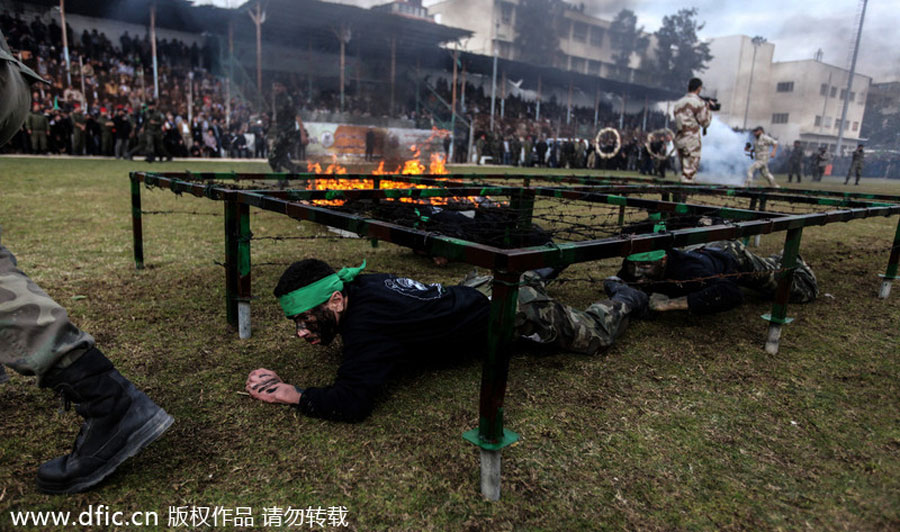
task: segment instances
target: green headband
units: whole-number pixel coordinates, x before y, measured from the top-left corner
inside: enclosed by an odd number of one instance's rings
[[[627,257],[627,260],[637,262],[654,262],[663,259],[666,255],[666,250],[656,250],[648,252],[632,254]],[[654,226],[653,232],[658,233],[666,231],[666,226],[664,221],[659,221]],[[649,218],[651,220],[660,220],[660,213],[652,213]]]
[[[648,252],[632,254],[627,257],[627,260],[637,262],[652,262],[660,260],[666,257],[666,250],[657,250]]]
[[[297,315],[307,311],[327,301],[335,291],[341,291],[344,287],[344,282],[351,282],[366,266],[365,258],[361,266],[354,268],[346,267],[335,273],[298,289],[283,295],[278,298],[286,317]]]

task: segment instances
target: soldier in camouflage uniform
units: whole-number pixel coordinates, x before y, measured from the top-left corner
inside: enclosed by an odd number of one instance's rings
[[[709,104],[699,96],[702,86],[702,80],[693,77],[688,83],[688,93],[675,103],[673,112],[676,130],[674,143],[678,153],[682,171],[681,182],[686,183],[692,183],[700,165],[702,144],[701,139],[701,132],[710,125],[712,116]]]
[[[582,311],[563,304],[548,295],[546,286],[547,282],[538,272],[527,272],[521,276],[518,294],[515,324],[515,334],[519,338],[571,352],[590,355],[598,354],[609,348],[627,327],[630,316],[640,315],[646,309],[647,300],[645,295],[612,278],[604,281],[604,289],[611,298],[595,302]],[[492,294],[491,288],[492,276],[471,273],[459,284],[474,288],[489,298]]]
[[[106,156],[113,155],[114,143],[114,131],[115,125],[110,111],[104,110],[103,114],[100,119],[101,141],[101,155]]]
[[[798,140],[793,143],[793,148],[790,155],[788,163],[788,182],[791,183],[794,175],[796,175],[798,184],[802,182],[802,178],[803,168],[802,170],[804,156],[803,149],[800,141]]]
[[[752,289],[764,297],[771,299],[775,297],[778,284],[777,275],[782,263],[781,252],[764,258],[754,254],[738,241],[719,241],[678,249],[634,255],[626,258],[618,275],[630,283],[635,283],[643,290],[653,294],[650,299],[650,308],[657,311],[686,310],[699,314],[705,314],[725,311],[740,305],[743,300],[742,288]],[[806,303],[814,301],[818,295],[818,287],[816,277],[807,263],[798,255],[798,265],[793,274],[790,296],[791,303]]]
[[[750,186],[755,172],[759,170],[760,174],[767,179],[771,187],[776,188],[780,188],[776,182],[768,167],[768,162],[770,158],[774,158],[777,152],[777,141],[771,137],[765,134],[764,130],[760,125],[752,130],[755,140],[753,145],[754,161],[748,169],[744,186]]]
[[[852,155],[852,159],[844,185],[848,184],[852,174],[855,174],[855,185],[858,185],[861,175],[864,159],[864,146],[860,143]]]
[[[144,116],[143,130],[142,132],[143,146],[146,156],[146,162],[153,163],[157,156],[161,159],[171,160],[172,158],[165,146],[163,140],[163,132],[162,127],[166,120],[165,115],[156,108],[156,102],[150,99],[147,103],[147,110]]]
[[[278,172],[283,168],[287,172],[301,172],[300,168],[290,160],[290,149],[299,141],[303,141],[303,128],[301,119],[297,113],[295,105],[283,82],[278,80],[272,84],[274,95],[274,116],[267,135],[268,161],[273,171]]]
[[[26,119],[25,127],[30,139],[32,151],[37,154],[45,154],[48,150],[48,138],[50,131],[49,119],[41,111],[39,104],[35,103],[32,111]]]
[[[93,337],[69,322],[66,310],[55,302],[20,269],[12,252],[0,244],[0,362],[25,375],[37,375],[39,386],[53,388],[68,401],[76,403],[76,411],[86,420],[70,454],[53,459],[40,466],[37,476],[38,489],[48,493],[74,493],[89,489],[111,473],[126,459],[160,436],[173,422],[172,418],[119,373],[95,345]],[[44,81],[10,54],[4,37],[0,32],[0,147],[21,128],[30,104],[30,83]]]
[[[81,108],[80,103],[76,102],[74,105],[74,109],[71,114],[69,119],[72,126],[72,154],[79,156],[84,155],[86,130],[86,118]]]

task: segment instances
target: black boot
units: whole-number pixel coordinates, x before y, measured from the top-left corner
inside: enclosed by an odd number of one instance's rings
[[[629,315],[636,318],[641,317],[648,312],[649,296],[642,291],[629,286],[620,278],[613,276],[604,280],[604,291],[609,296],[612,301],[621,301],[629,310]]]
[[[92,348],[67,368],[45,375],[42,385],[60,392],[65,400],[76,403],[76,410],[85,420],[76,439],[71,453],[46,462],[38,469],[37,484],[40,491],[57,494],[82,492],[98,483],[111,473],[125,460],[162,435],[175,420],[119,373],[98,348]]]

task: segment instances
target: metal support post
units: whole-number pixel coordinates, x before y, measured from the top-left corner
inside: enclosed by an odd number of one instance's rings
[[[748,208],[750,210],[756,210],[758,199],[756,196],[753,196],[750,201],[750,204]],[[744,246],[749,246],[750,242],[750,236],[747,236],[742,239],[742,244],[743,242]]]
[[[620,205],[619,209],[618,222],[619,227],[623,227],[624,225],[626,206],[624,205]]]
[[[524,240],[524,235],[527,235],[532,225],[533,212],[535,200],[535,192],[532,190],[520,189],[510,197],[510,207],[512,211],[516,216],[516,221],[512,235],[508,233],[505,239],[508,246],[513,247],[521,247],[525,245]]]
[[[145,268],[144,267],[142,229],[142,215],[140,185],[138,177],[130,174],[131,184],[132,220],[133,232],[133,242],[135,266],[138,270]]]
[[[759,199],[759,211],[765,211],[767,198],[764,196]],[[753,247],[760,247],[761,234],[757,234],[754,237]]]
[[[900,220],[898,220],[898,226],[893,243],[886,273],[882,276],[883,280],[879,295],[879,299],[887,299],[890,295],[892,280],[897,279],[898,269],[898,263],[900,263]]]
[[[797,261],[802,233],[802,226],[787,230],[782,259],[781,271],[777,272],[778,285],[771,314],[762,315],[762,318],[770,322],[765,349],[767,353],[774,355],[778,353],[780,342],[782,326],[794,320],[787,317],[787,304],[789,300],[793,276],[797,266]]]
[[[226,312],[228,323],[233,327],[237,328],[241,339],[249,338],[251,334],[250,321],[251,278],[250,271],[250,239],[249,206],[232,200],[225,200],[225,224]]]
[[[492,289],[492,299],[488,335],[488,349],[483,368],[480,397],[480,415],[479,428],[464,433],[463,438],[481,448],[481,489],[483,496],[489,500],[498,500],[500,496],[501,449],[517,441],[519,435],[503,427],[503,402],[505,394],[513,336],[519,277],[519,273],[494,270]]]

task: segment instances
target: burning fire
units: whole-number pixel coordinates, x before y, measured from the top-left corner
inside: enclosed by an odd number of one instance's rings
[[[444,175],[449,174],[445,164],[445,158],[437,153],[432,153],[428,168],[420,161],[421,151],[415,144],[410,149],[412,157],[396,167],[393,171],[385,170],[384,160],[380,162],[378,167],[370,174],[374,176],[391,175],[421,175],[427,172],[436,175]],[[356,180],[335,178],[317,179],[309,183],[314,190],[336,190],[369,189],[375,188],[374,179],[360,179]],[[308,172],[320,175],[341,175],[348,174],[348,169],[337,163],[337,157],[332,154],[332,162],[323,170],[319,163],[307,162]],[[427,185],[414,184],[406,182],[390,180],[380,180],[379,189],[432,188]],[[343,204],[345,200],[315,200],[314,204],[337,206]],[[432,204],[444,204],[448,202],[448,198],[429,198]],[[414,202],[413,198],[400,198],[400,201]]]

